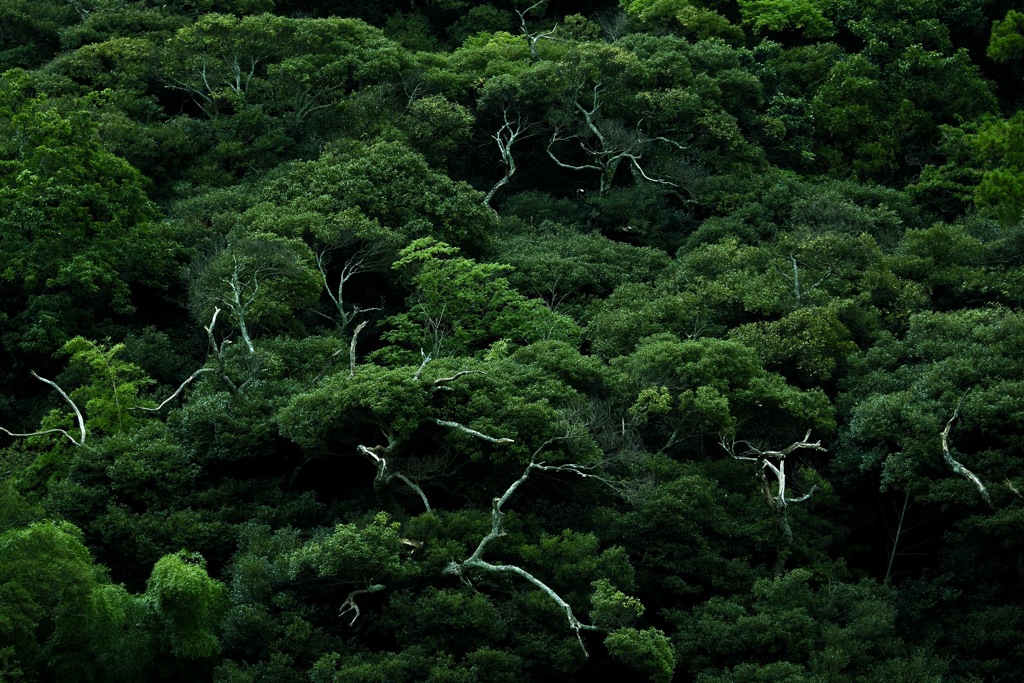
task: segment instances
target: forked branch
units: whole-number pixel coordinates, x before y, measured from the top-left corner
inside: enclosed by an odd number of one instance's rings
[[[339,609],[339,617],[353,611],[354,615],[349,623],[349,627],[353,625],[359,617],[361,612],[355,600],[355,596],[379,592],[385,590],[386,586],[382,584],[373,584],[364,589],[351,591]]]
[[[575,633],[583,653],[588,655],[580,631],[585,630],[600,630],[596,627],[582,622],[575,616],[572,608],[558,593],[532,574],[518,566],[506,564],[493,564],[484,560],[483,556],[489,544],[505,534],[503,527],[504,514],[502,507],[512,495],[529,477],[534,470],[558,471],[568,471],[585,477],[590,475],[583,472],[584,466],[572,464],[551,466],[531,461],[522,475],[510,485],[503,495],[492,500],[492,523],[490,532],[482,539],[471,556],[461,562],[451,561],[442,572],[446,575],[458,576],[466,581],[466,570],[481,570],[491,572],[516,574],[529,582],[543,592],[565,612],[569,626]]]
[[[39,436],[47,434],[56,433],[62,434],[72,442],[75,446],[80,446],[84,445],[87,435],[83,416],[76,404],[72,401],[68,395],[58,384],[51,380],[42,377],[34,371],[30,371],[32,376],[38,380],[47,384],[54,388],[72,408],[76,416],[76,420],[79,428],[80,436],[77,440],[65,430],[58,428],[43,430],[31,433],[14,433],[0,426],[1,431],[12,437],[26,437]]]

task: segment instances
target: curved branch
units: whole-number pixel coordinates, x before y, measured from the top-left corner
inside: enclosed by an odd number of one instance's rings
[[[80,446],[84,445],[87,435],[83,416],[76,404],[70,398],[66,392],[58,385],[54,381],[41,377],[34,370],[30,372],[32,376],[54,388],[72,408],[76,416],[76,420],[78,424],[81,437],[77,440],[66,431],[62,429],[58,428],[37,431],[32,433],[15,433],[8,430],[0,426],[1,431],[12,437],[26,437],[39,436],[47,434],[56,433],[62,434],[72,442],[75,446]]]
[[[953,458],[949,449],[949,445],[948,441],[951,428],[954,422],[958,418],[959,411],[966,394],[960,400],[952,416],[947,423],[940,435],[941,439],[944,459],[951,468],[953,472],[962,476],[974,485],[985,502],[992,509],[996,509],[986,488],[981,481],[975,474]]]
[[[207,372],[211,372],[212,368],[200,368],[182,383],[175,392],[156,407],[152,408],[148,407],[135,407],[136,410],[151,412],[158,412],[166,405],[175,398],[183,391],[185,387],[200,375]]]
[[[575,633],[585,656],[589,656],[581,637],[580,630],[599,630],[597,627],[583,623],[575,615],[570,605],[549,586],[521,567],[505,564],[497,565],[487,562],[482,559],[488,545],[494,540],[504,535],[503,522],[505,514],[501,508],[518,488],[526,481],[533,470],[570,471],[586,476],[578,470],[582,466],[574,465],[549,466],[531,461],[521,476],[510,485],[503,495],[492,500],[492,523],[490,532],[483,538],[471,556],[460,563],[452,560],[442,572],[446,575],[454,575],[464,579],[465,570],[479,569],[484,571],[513,573],[528,581],[543,592],[564,610],[569,626]]]
[[[467,375],[474,374],[479,374],[481,375],[486,374],[482,371],[478,370],[462,370],[449,377],[435,379],[432,383],[432,387],[436,390],[442,388],[441,385],[448,383]]]

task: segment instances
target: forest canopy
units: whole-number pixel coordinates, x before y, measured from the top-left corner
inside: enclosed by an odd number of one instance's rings
[[[1016,681],[1024,667],[1024,108],[1024,13],[1008,0],[601,0],[434,0],[364,3],[341,0],[0,0],[0,681],[451,682],[630,680],[750,683],[758,681]]]

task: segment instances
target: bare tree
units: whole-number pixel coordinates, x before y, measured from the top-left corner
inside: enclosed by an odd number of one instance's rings
[[[609,42],[614,43],[629,31],[630,18],[625,12],[618,8],[614,8],[597,14],[593,18],[594,22],[601,28]]]
[[[520,19],[520,27],[528,42],[531,55],[534,60],[539,59],[539,55],[537,45],[541,40],[560,40],[554,37],[557,30],[557,25],[548,31],[538,32],[531,32],[528,28],[526,21],[526,15],[539,6],[546,4],[547,0],[540,0],[523,11],[515,10]]]
[[[368,246],[364,246],[359,249],[345,262],[337,276],[337,285],[332,287],[327,269],[330,259],[331,249],[323,248],[316,252],[316,266],[321,276],[323,287],[338,313],[335,319],[343,332],[359,315],[374,311],[379,311],[381,307],[363,308],[357,305],[347,306],[345,299],[345,285],[354,277],[361,274],[378,270],[383,262],[382,251]]]
[[[492,198],[499,189],[509,183],[517,169],[512,152],[513,145],[519,140],[530,135],[534,126],[523,114],[519,108],[507,103],[502,109],[503,125],[492,137],[497,144],[503,164],[506,170],[504,176],[492,186],[483,199],[481,203],[489,209]]]
[[[787,491],[786,458],[799,450],[826,452],[820,441],[810,442],[810,429],[803,439],[795,442],[781,450],[767,450],[756,447],[745,441],[726,442],[724,436],[720,442],[721,447],[735,460],[756,462],[757,472],[767,504],[774,512],[784,539],[784,547],[779,551],[775,569],[777,573],[781,572],[793,539],[793,533],[788,520],[787,509],[790,504],[805,502],[812,496],[816,489],[816,485],[801,496],[790,496]],[[737,453],[736,445],[742,443],[747,449]]]
[[[676,181],[648,171],[642,163],[645,155],[658,144],[685,151],[683,144],[662,136],[650,136],[644,133],[640,125],[630,128],[620,120],[604,118],[601,114],[601,83],[593,87],[589,104],[582,104],[579,90],[572,100],[572,106],[583,120],[576,120],[570,115],[553,121],[554,129],[546,148],[548,156],[562,168],[579,171],[597,171],[600,175],[599,190],[602,194],[611,188],[618,168],[625,162],[639,179],[656,184],[674,188],[681,187]],[[573,141],[590,161],[582,164],[572,164],[561,159],[554,150],[557,143]]]

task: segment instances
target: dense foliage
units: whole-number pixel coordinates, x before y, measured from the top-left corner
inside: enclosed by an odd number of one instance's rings
[[[725,682],[1018,680],[1024,665],[1024,88],[1024,14],[1007,0],[689,0],[348,2],[343,0],[0,0],[0,681],[451,682],[626,680]]]

